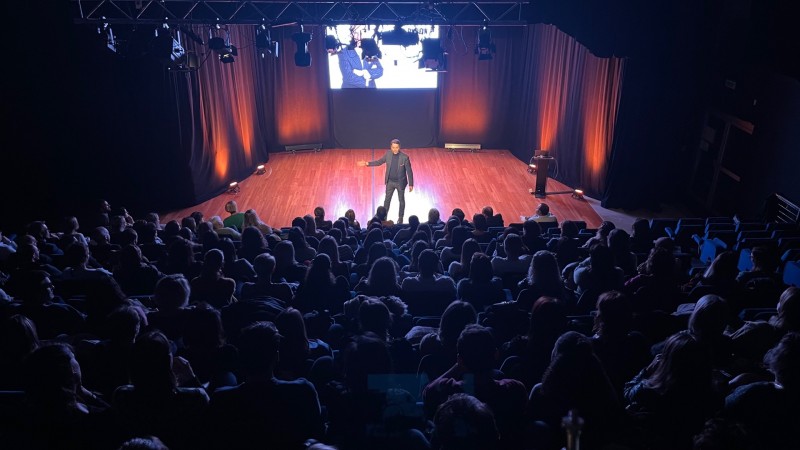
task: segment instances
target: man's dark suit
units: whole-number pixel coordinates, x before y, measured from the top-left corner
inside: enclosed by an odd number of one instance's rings
[[[405,202],[404,197],[404,191],[407,186],[414,186],[412,167],[408,155],[402,152],[398,152],[398,166],[400,177],[400,182],[390,181],[390,168],[391,160],[393,155],[390,149],[382,157],[376,160],[367,162],[367,166],[378,166],[388,164],[385,173],[386,193],[384,202],[384,206],[388,211],[395,188],[398,192],[399,204],[399,217],[402,219],[404,215]]]

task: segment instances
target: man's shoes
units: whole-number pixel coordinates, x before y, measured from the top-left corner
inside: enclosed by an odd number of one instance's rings
[[[404,217],[399,217],[398,220],[397,224],[402,224],[404,223],[403,218]]]

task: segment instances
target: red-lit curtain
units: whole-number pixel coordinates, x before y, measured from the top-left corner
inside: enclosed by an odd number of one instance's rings
[[[185,42],[187,50],[197,52],[201,65],[196,72],[187,73],[188,105],[182,121],[183,145],[190,150],[189,164],[194,184],[195,198],[199,200],[213,196],[226,186],[228,182],[246,177],[253,171],[255,166],[267,159],[267,153],[291,144],[328,141],[330,132],[328,110],[326,63],[321,47],[324,40],[316,27],[306,27],[305,31],[315,35],[308,47],[312,57],[312,67],[296,67],[294,63],[295,42],[290,37],[295,30],[290,27],[272,30],[272,38],[279,42],[279,57],[262,56],[262,51],[255,47],[255,26],[232,25],[228,27],[230,43],[237,47],[238,55],[233,63],[225,64],[220,62],[217,54],[191,41]],[[193,30],[200,36],[208,36],[208,29]],[[217,36],[227,37],[224,31],[215,31]]]
[[[624,73],[624,58],[597,58],[573,38],[551,25],[537,24],[526,29],[527,39],[524,73],[525,77],[518,95],[521,102],[519,109],[523,118],[520,128],[521,143],[529,159],[537,149],[548,149],[558,162],[549,173],[571,187],[584,189],[589,195],[600,196],[604,191]]]
[[[441,38],[448,53],[448,71],[439,75],[439,143],[451,142],[460,143],[480,143],[485,148],[507,148],[509,144],[509,134],[519,122],[519,117],[514,111],[512,99],[518,95],[518,90],[524,43],[522,39],[524,27],[491,28],[492,41],[497,48],[492,60],[479,60],[474,50],[477,42],[479,27],[452,27],[442,32],[448,38]]]

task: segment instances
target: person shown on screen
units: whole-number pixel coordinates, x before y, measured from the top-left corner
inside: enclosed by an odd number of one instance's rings
[[[376,88],[375,79],[380,78],[383,74],[383,68],[380,61],[382,54],[377,45],[374,39],[362,39],[361,35],[363,30],[361,27],[351,27],[351,42],[347,47],[336,53],[338,58],[339,66],[342,76],[342,88]]]
[[[398,139],[391,140],[391,149],[383,156],[377,160],[367,162],[362,160],[357,163],[358,166],[379,166],[384,164],[388,164],[385,175],[386,190],[384,204],[385,209],[388,211],[394,191],[397,190],[399,201],[399,217],[398,224],[402,224],[404,215],[405,204],[404,193],[406,185],[412,193],[414,184],[413,177],[413,173],[410,160],[407,154],[400,152],[401,145]]]

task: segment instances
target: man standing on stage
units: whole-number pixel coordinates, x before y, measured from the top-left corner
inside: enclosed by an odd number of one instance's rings
[[[385,174],[386,193],[385,194],[384,206],[388,212],[394,190],[397,190],[399,201],[399,217],[398,224],[402,224],[404,215],[405,204],[404,195],[404,191],[407,185],[411,193],[413,190],[413,173],[409,158],[407,154],[400,152],[401,145],[398,139],[391,140],[391,149],[383,156],[380,159],[372,161],[359,161],[358,166],[379,166],[384,164],[388,164]]]

